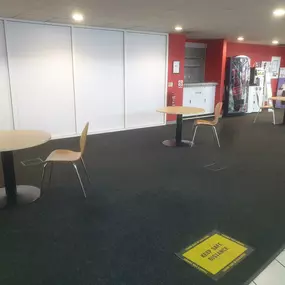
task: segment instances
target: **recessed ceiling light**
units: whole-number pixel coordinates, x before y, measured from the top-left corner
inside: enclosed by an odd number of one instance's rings
[[[82,22],[84,19],[84,18],[83,14],[76,12],[72,14],[72,17],[74,21],[78,22]]]
[[[283,9],[277,9],[273,11],[273,15],[277,17],[281,17],[285,15],[285,10]]]
[[[244,37],[241,36],[236,39],[239,41],[244,41]]]
[[[175,26],[175,30],[178,31],[182,31],[184,29],[180,26]]]
[[[273,39],[272,44],[277,45],[279,44],[279,41],[278,40],[274,40]]]

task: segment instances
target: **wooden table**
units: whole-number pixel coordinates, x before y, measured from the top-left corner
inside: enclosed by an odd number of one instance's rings
[[[50,140],[51,137],[50,134],[42,131],[27,131],[16,130],[12,131],[0,131],[0,148],[3,170],[4,178],[4,182],[5,188],[0,188],[0,207],[10,206],[18,204],[25,204],[30,203],[36,200],[40,197],[40,189],[36,187],[32,186],[23,185],[17,186],[16,181],[14,166],[13,151],[29,148],[40,145]]]
[[[268,100],[277,101],[281,101],[285,102],[285,97],[277,96],[273,97],[268,98]],[[284,111],[283,120],[282,124],[285,125],[285,108]]]
[[[182,131],[183,119],[183,115],[193,115],[200,114],[205,112],[205,110],[201,108],[191,107],[175,106],[171,106],[169,107],[165,107],[157,110],[157,113],[158,112],[177,115],[176,124],[176,135],[175,139],[167,140],[163,141],[164,146],[175,147],[187,146],[191,145],[191,141],[182,140]]]

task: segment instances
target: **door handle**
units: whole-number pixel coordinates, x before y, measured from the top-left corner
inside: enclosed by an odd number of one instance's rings
[[[205,104],[206,102],[206,97],[204,100]]]
[[[191,104],[191,100],[189,100],[190,105]]]

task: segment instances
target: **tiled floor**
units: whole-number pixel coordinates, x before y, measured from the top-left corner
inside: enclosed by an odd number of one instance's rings
[[[277,256],[275,260],[262,272],[260,274],[253,282],[248,285],[284,285],[285,283],[285,250],[278,256]]]

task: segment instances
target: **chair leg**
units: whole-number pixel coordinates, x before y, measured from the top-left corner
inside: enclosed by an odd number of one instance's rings
[[[273,117],[273,123],[275,126],[276,122],[275,111],[276,110],[272,109]]]
[[[253,123],[255,123],[259,115],[260,111],[261,110],[259,110],[256,115],[254,120]]]
[[[41,180],[41,189],[40,187],[41,194],[42,196],[43,188],[43,184],[46,171],[45,173],[46,169],[46,167],[48,163],[45,163],[43,166],[43,168]]]
[[[215,125],[214,127],[213,125],[213,130],[218,144],[219,148],[221,147],[220,144],[219,138],[217,132]]]
[[[90,184],[91,184],[91,180],[89,174],[88,174],[86,166],[84,161],[82,157],[81,156],[81,161],[85,171],[85,173],[87,177]]]
[[[85,199],[87,197],[86,194],[82,181],[76,165],[75,163],[72,163],[74,167],[79,181],[83,192]]]
[[[48,186],[50,189],[51,180],[53,169],[53,164],[55,163],[51,162],[49,178],[48,182]]]
[[[197,131],[198,125],[196,125],[194,131],[193,137],[191,143],[191,147],[193,147],[196,135]]]

